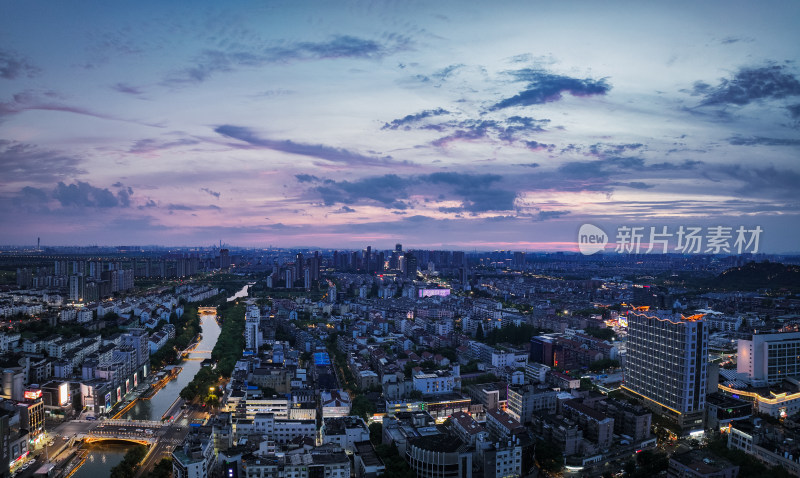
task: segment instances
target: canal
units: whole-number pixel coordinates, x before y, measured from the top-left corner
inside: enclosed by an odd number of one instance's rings
[[[210,358],[210,352],[216,343],[221,331],[214,315],[203,315],[201,319],[201,340],[194,352],[190,353],[187,358],[180,363],[182,370],[179,375],[160,390],[149,400],[140,400],[121,418],[140,420],[161,420],[162,416],[170,407],[179,396],[180,391],[191,381],[199,370],[203,359]],[[112,468],[121,462],[130,445],[122,443],[101,443],[90,445],[86,461],[72,476],[76,478],[96,478],[102,476],[109,476]],[[231,301],[247,296],[250,283],[227,299]]]

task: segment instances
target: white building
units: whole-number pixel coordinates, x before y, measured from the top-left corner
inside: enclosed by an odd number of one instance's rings
[[[323,419],[327,417],[344,417],[349,415],[352,404],[351,399],[347,391],[343,390],[335,390],[331,391],[322,391],[320,394],[320,400],[322,407],[322,415]]]
[[[251,350],[257,353],[261,340],[261,333],[259,328],[260,322],[260,312],[258,306],[251,305],[247,308],[245,317],[246,321],[245,328],[246,350]]]
[[[795,377],[800,375],[800,348],[800,332],[785,333],[754,334],[751,340],[739,339],[738,344],[737,373],[746,374],[753,387],[780,383],[785,377]]]
[[[414,389],[426,395],[446,394],[453,392],[455,385],[455,379],[453,375],[448,372],[441,372],[437,373],[419,373],[413,376],[413,383]]]

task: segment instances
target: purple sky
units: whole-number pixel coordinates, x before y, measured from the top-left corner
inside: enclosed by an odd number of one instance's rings
[[[443,2],[102,2],[1,2],[0,32],[0,243],[86,244],[207,245],[218,241],[245,246],[389,247],[399,241],[411,247],[494,248],[538,250],[573,249],[580,224],[597,224],[613,235],[618,226],[762,226],[761,252],[800,251],[800,43],[798,2]]]

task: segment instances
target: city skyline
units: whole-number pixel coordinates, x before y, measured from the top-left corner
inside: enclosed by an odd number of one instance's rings
[[[119,5],[88,2],[23,4],[4,2],[0,46],[0,243],[56,245],[97,244],[203,245],[223,241],[245,247],[360,248],[368,244],[389,249],[396,241],[422,248],[552,250],[575,250],[579,226],[597,224],[612,237],[619,226],[762,227],[759,253],[796,252],[800,223],[798,147],[800,142],[800,51],[796,26],[800,5],[790,2],[645,5],[625,2],[572,4],[509,2],[500,7],[478,2],[367,3],[290,2],[169,5],[153,2]]]

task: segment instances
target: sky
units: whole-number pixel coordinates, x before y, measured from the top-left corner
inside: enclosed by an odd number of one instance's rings
[[[613,240],[623,226],[676,232],[680,227],[761,229],[758,252],[798,252],[800,240],[800,2],[470,1],[69,2],[0,0],[0,243],[58,245],[208,245],[220,242],[241,246],[392,247],[398,241],[409,247],[466,249],[575,250],[580,225],[597,225]]]

